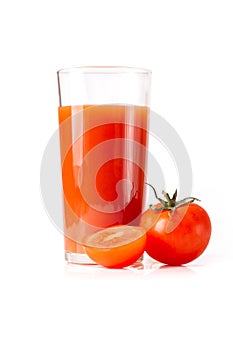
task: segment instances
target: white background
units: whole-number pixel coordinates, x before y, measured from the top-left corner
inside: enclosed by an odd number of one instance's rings
[[[45,1],[1,1],[0,10],[1,60],[0,75],[1,122],[0,134],[1,166],[1,182],[0,289],[1,349],[134,349],[205,349],[220,348],[226,350],[233,348],[232,329],[232,315],[233,311],[232,264],[233,231],[232,216],[232,127],[230,123],[233,115],[233,13],[231,1],[199,0],[130,1],[125,0]],[[177,131],[183,140],[191,158],[194,178],[193,195],[201,198],[203,207],[209,212],[213,226],[212,239],[206,252],[197,260],[183,268],[157,268],[146,271],[79,270],[65,265],[63,259],[63,240],[46,215],[41,201],[39,177],[40,163],[45,146],[57,126],[57,106],[58,102],[56,72],[60,68],[74,65],[125,65],[149,68],[153,73],[152,96],[152,109],[165,118]],[[167,188],[174,190],[170,181]]]

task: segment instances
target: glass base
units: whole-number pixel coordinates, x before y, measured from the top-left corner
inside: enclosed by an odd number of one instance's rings
[[[86,255],[88,254],[82,253],[76,253],[65,251],[65,259],[68,263],[79,264],[95,264],[95,265],[97,264]]]
[[[97,265],[94,261],[89,258],[87,254],[83,253],[76,253],[65,251],[65,260],[69,263],[75,264],[88,265]],[[143,254],[137,261],[136,263],[141,263],[143,260]]]

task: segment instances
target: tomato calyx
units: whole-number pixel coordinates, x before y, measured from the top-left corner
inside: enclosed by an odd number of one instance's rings
[[[191,203],[195,201],[201,201],[197,198],[193,197],[185,197],[184,199],[177,201],[177,188],[175,191],[172,197],[168,196],[170,195],[164,191],[162,191],[163,197],[164,195],[165,200],[158,197],[157,193],[155,189],[151,184],[147,183],[145,184],[149,186],[152,188],[156,198],[160,203],[160,205],[152,205],[154,204],[149,205],[149,208],[156,211],[160,211],[165,210],[169,211],[169,215],[175,211],[176,209],[180,207]]]

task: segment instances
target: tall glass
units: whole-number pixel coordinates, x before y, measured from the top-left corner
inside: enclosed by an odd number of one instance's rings
[[[69,262],[76,263],[87,263],[91,262],[85,253],[84,242],[87,237],[95,232],[107,227],[120,224],[137,225],[141,213],[144,208],[144,199],[147,153],[151,71],[145,69],[128,67],[117,67],[77,67],[58,70],[60,147],[63,191],[65,259]]]

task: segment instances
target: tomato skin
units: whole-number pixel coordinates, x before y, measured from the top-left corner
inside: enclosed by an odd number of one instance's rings
[[[145,250],[147,239],[146,231],[141,228],[143,227],[133,227],[139,231],[140,235],[139,237],[131,240],[130,242],[124,243],[122,245],[105,247],[98,246],[98,241],[96,246],[90,246],[86,245],[85,249],[88,256],[94,261],[98,264],[108,268],[122,268],[130,265],[136,262],[142,255]],[[118,230],[118,226],[110,228],[110,230],[114,229],[116,233]],[[130,230],[130,227],[124,226],[124,228]],[[119,230],[121,230],[123,226],[119,226]],[[103,231],[108,231],[108,228]]]
[[[147,229],[147,241],[145,250],[151,257],[160,262],[169,265],[175,265],[177,266],[191,262],[202,254],[206,248],[209,242],[211,234],[211,224],[210,219],[206,211],[200,206],[194,203],[177,208],[169,217],[169,211],[165,210],[157,211],[149,209],[142,215],[140,225]]]

